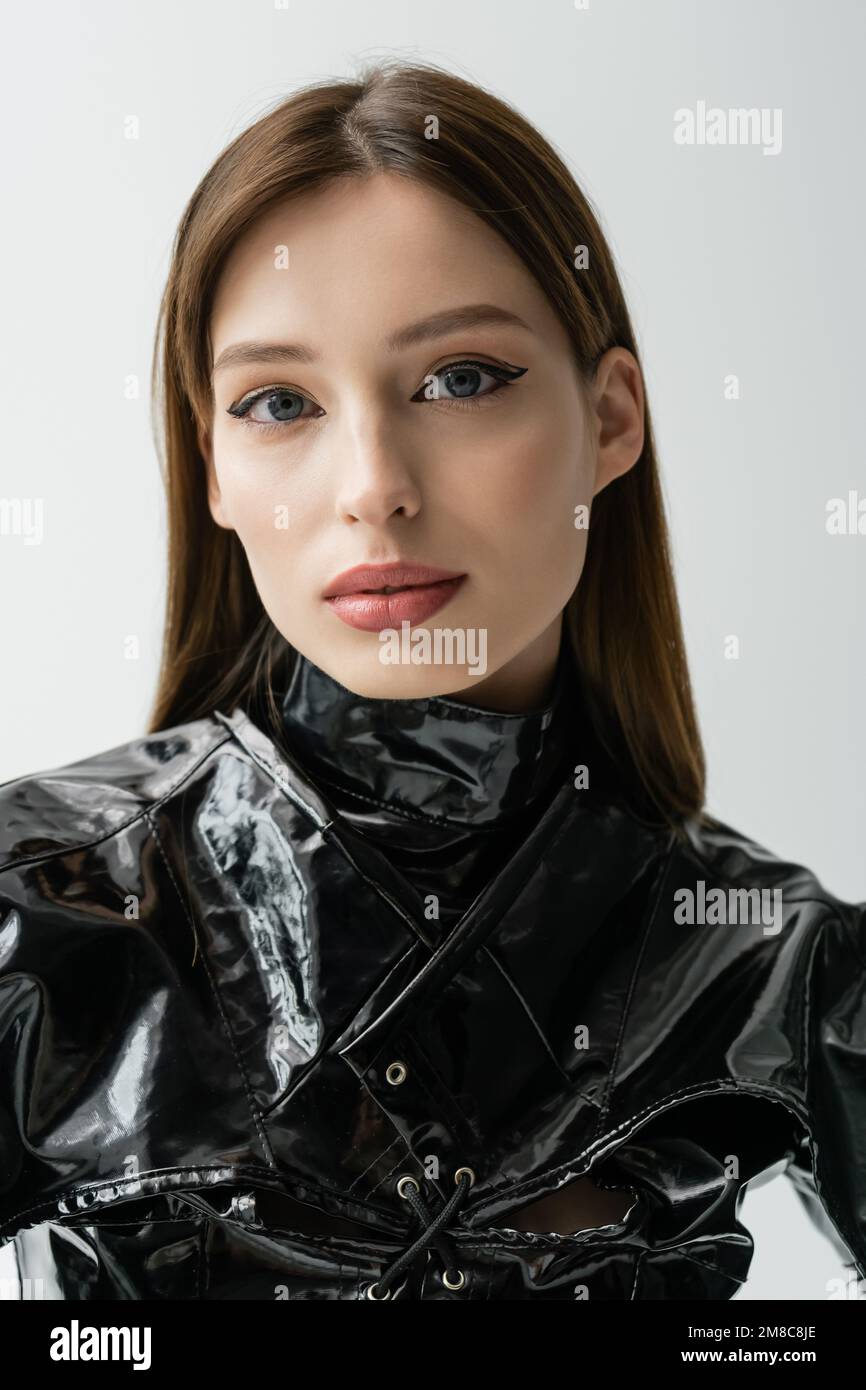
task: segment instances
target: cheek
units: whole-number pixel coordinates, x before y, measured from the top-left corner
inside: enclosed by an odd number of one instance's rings
[[[236,532],[253,565],[266,564],[270,556],[278,554],[282,563],[311,526],[316,503],[314,488],[299,485],[299,469],[291,467],[276,448],[270,456],[260,446],[243,453],[237,450],[224,451],[216,465],[225,517]]]
[[[570,555],[579,563],[581,533],[575,529],[575,507],[591,502],[593,476],[592,463],[582,437],[580,417],[572,406],[551,407],[536,418],[512,422],[477,453],[463,491],[474,514],[479,513],[485,518],[485,530],[496,551],[533,558],[546,568],[548,556],[556,566],[568,565]]]

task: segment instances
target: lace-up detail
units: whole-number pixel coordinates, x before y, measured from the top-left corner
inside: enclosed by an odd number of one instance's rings
[[[442,1282],[450,1289],[457,1291],[465,1286],[465,1275],[457,1266],[453,1248],[442,1231],[462,1205],[474,1181],[475,1175],[469,1167],[462,1167],[455,1174],[456,1191],[434,1217],[421,1195],[419,1182],[409,1174],[398,1179],[397,1191],[404,1200],[408,1201],[424,1227],[420,1236],[400,1255],[388,1267],[377,1282],[364,1287],[363,1296],[369,1299],[383,1301],[391,1297],[393,1287],[400,1277],[411,1265],[420,1252],[430,1246],[435,1246],[443,1263]]]

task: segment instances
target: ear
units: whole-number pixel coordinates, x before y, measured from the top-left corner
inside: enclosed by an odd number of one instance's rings
[[[645,433],[644,424],[645,397],[640,367],[632,352],[617,346],[605,353],[598,365],[592,387],[595,429],[597,441],[597,464],[594,496],[612,481],[627,472],[638,460],[643,450]]]
[[[224,512],[221,491],[213,460],[212,438],[209,430],[200,424],[197,429],[197,440],[200,453],[205,465],[206,472],[208,504],[213,519],[217,525],[232,530]]]

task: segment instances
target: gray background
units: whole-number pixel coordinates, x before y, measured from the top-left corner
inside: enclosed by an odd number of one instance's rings
[[[586,11],[567,0],[436,0],[435,5],[337,0],[277,8],[266,0],[154,0],[71,4],[50,0],[8,14],[0,86],[4,129],[2,498],[43,498],[44,542],[28,547],[20,535],[0,535],[4,625],[0,781],[83,757],[142,733],[157,672],[164,580],[162,489],[150,434],[148,381],[157,303],[178,218],[199,177],[226,143],[277,98],[309,80],[352,75],[361,61],[391,54],[435,61],[503,95],[531,119],[563,154],[599,213],[620,269],[639,340],[666,487],[689,650],[709,762],[709,809],[781,855],[806,863],[842,898],[866,900],[863,604],[866,536],[826,534],[826,501],[866,487],[861,444],[863,349],[861,80],[866,8],[855,0],[660,0],[591,0]],[[821,1298],[841,1267],[829,1244],[812,1229],[784,1178],[747,1192],[742,1217],[758,1245],[745,1298]],[[769,157],[756,145],[677,146],[672,112],[702,100],[709,106],[782,108],[782,152]],[[740,377],[740,400],[722,395],[728,372]],[[726,635],[739,636],[740,659],[724,659]],[[122,137],[130,114],[141,120],[140,140]],[[129,376],[139,378],[139,399],[124,395]],[[124,655],[130,635],[141,645],[136,660]]]

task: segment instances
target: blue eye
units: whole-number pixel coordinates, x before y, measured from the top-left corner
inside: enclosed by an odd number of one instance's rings
[[[412,402],[448,402],[460,406],[471,406],[485,397],[495,394],[529,370],[471,360],[450,363],[427,376],[424,386],[410,398]],[[279,430],[301,419],[319,418],[313,413],[304,414],[304,404],[310,406],[322,416],[325,412],[301,392],[283,385],[272,385],[253,392],[227,408],[227,413],[262,431]],[[493,390],[479,390],[482,376],[489,376],[496,384]],[[259,418],[252,412],[260,407],[267,418]],[[439,378],[444,378],[444,395]]]
[[[247,419],[253,423],[267,429],[274,425],[279,427],[302,417],[304,403],[314,404],[299,392],[280,386],[270,386],[257,392],[228,408],[228,413],[236,418]],[[270,417],[264,421],[251,413],[261,402]]]
[[[525,373],[528,368],[510,368],[474,360],[466,360],[448,364],[428,376],[421,391],[411,398],[413,401],[442,400],[471,404],[477,397],[491,395]],[[480,380],[483,375],[491,376],[498,384],[493,391],[478,391]],[[445,390],[449,393],[444,395],[439,385],[439,377],[444,379]]]

